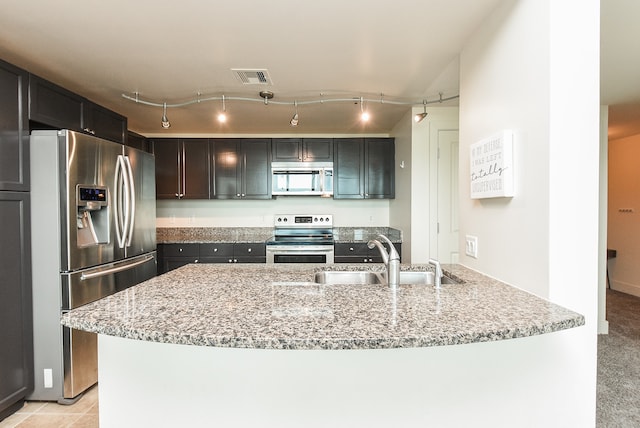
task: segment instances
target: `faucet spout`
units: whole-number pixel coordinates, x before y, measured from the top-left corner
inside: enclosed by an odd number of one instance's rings
[[[443,274],[440,262],[434,259],[429,259],[428,264],[434,266],[435,279],[434,284],[436,289],[440,289],[441,287],[441,282]]]
[[[396,289],[399,283],[400,273],[400,257],[392,242],[384,235],[381,234],[377,236],[379,239],[370,240],[367,245],[372,250],[375,246],[379,250],[387,271],[387,281],[389,286],[394,290]],[[381,240],[388,244],[389,248],[389,253],[380,241]]]

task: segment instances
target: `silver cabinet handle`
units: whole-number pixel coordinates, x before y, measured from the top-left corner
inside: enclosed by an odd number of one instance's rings
[[[247,250],[249,253],[253,251],[252,250],[251,248],[247,248],[249,249]]]
[[[217,252],[218,250],[219,249],[215,248],[214,247],[213,252]]]

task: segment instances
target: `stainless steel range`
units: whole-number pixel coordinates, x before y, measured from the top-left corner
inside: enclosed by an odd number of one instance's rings
[[[274,236],[266,242],[266,251],[267,263],[334,263],[333,217],[329,214],[317,215],[276,215],[274,219]]]

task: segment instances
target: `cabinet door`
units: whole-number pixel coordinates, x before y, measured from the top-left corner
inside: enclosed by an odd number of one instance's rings
[[[329,138],[306,138],[302,140],[302,161],[312,161],[333,162],[333,139]]]
[[[186,244],[158,244],[157,248],[158,266],[158,274],[166,273],[172,270],[191,263],[199,263],[199,244],[184,243]]]
[[[180,176],[179,172],[180,160],[180,141],[177,139],[158,139],[153,141],[153,150],[155,155],[156,169],[156,195],[157,199],[174,199],[178,198],[181,191],[180,186]]]
[[[280,161],[290,161],[297,162],[303,160],[302,146],[300,138],[274,138],[272,141],[272,149],[273,161],[279,162]]]
[[[29,129],[27,111],[27,92],[28,76],[27,72],[4,62],[0,62],[0,116],[0,190],[29,191]]]
[[[127,137],[127,119],[123,116],[87,100],[83,101],[82,130],[98,137],[125,144]]]
[[[237,139],[215,139],[210,141],[210,146],[212,154],[211,189],[211,199],[237,199],[241,198],[241,164],[239,147],[240,143]]]
[[[30,75],[29,82],[29,119],[54,128],[67,129],[82,131],[82,120],[83,98],[63,88],[34,75]]]
[[[209,199],[209,183],[210,167],[209,144],[208,139],[186,139],[182,141],[181,154],[182,158],[180,170],[182,183],[181,188],[182,198],[187,199]]]
[[[366,166],[365,177],[365,198],[377,199],[384,198],[395,198],[395,150],[394,139],[390,138],[367,138],[365,141],[365,162]]]
[[[266,263],[266,245],[263,243],[234,243],[234,261],[238,263]]]
[[[334,199],[360,199],[364,198],[364,140],[361,138],[343,138],[334,140]]]
[[[200,257],[199,262],[202,263],[232,263],[234,256],[234,243],[204,243],[199,246]]]
[[[33,336],[32,313],[31,278],[30,225],[29,192],[0,192],[0,242],[2,242],[0,262],[0,323],[3,327],[0,331],[0,380],[0,416],[9,408],[23,399],[33,388]]]
[[[271,139],[246,139],[242,141],[242,157],[243,161],[242,170],[242,197],[248,199],[270,199],[272,187],[271,182]]]

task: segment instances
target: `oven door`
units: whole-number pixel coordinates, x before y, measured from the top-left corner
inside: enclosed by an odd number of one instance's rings
[[[266,259],[267,263],[315,263],[330,264],[334,263],[334,249],[333,245],[267,245],[266,250]]]

